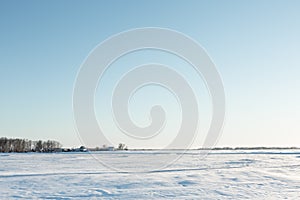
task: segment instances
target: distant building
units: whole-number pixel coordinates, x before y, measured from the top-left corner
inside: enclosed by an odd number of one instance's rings
[[[114,147],[111,146],[107,148],[109,152],[110,151],[114,151]]]
[[[112,146],[108,146],[108,147],[105,145],[104,144],[102,148],[99,148],[99,151],[113,151],[116,149]]]
[[[87,152],[88,151],[86,147],[82,146],[79,148],[80,153],[81,152]]]

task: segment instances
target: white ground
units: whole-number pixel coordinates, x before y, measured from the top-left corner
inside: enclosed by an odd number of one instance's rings
[[[88,153],[68,153],[46,154],[31,153],[23,154],[0,154],[0,199],[110,199],[229,199],[300,199],[300,151],[282,151],[246,151],[247,153],[232,151],[215,151],[203,159],[197,151],[189,152],[167,168],[159,169],[160,164],[178,157],[177,152],[166,152],[162,153],[152,152],[107,152],[97,153],[92,156]],[[125,173],[120,171],[142,171],[146,169],[151,172]],[[112,167],[119,171],[103,166],[99,160]]]

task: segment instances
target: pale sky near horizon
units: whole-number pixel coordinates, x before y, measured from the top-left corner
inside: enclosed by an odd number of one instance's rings
[[[223,132],[216,146],[300,146],[300,11],[300,0],[264,0],[242,1],[235,0],[223,1],[210,0],[204,1],[157,1],[140,1],[136,0],[126,1],[36,1],[38,0],[18,1],[1,0],[0,5],[0,89],[1,93],[0,104],[0,136],[34,139],[54,139],[69,147],[81,145],[75,129],[72,107],[72,92],[77,73],[81,64],[94,47],[110,36],[129,29],[147,27],[162,27],[176,30],[191,37],[203,46],[216,65],[222,77],[226,96],[226,119]],[[141,60],[150,62],[149,57],[165,60],[169,57],[149,52],[147,59],[144,54],[137,55]],[[134,148],[142,145],[133,146],[122,137],[123,142]],[[97,112],[101,118],[101,107],[96,105]],[[146,145],[146,147],[156,147],[156,143]],[[144,116],[137,114],[136,119],[142,119]],[[144,97],[136,95],[137,101]],[[188,69],[185,73],[192,75]],[[118,135],[114,141],[118,143]],[[107,79],[114,79],[108,75]],[[195,147],[199,146],[196,140]],[[129,58],[126,63],[131,63]]]

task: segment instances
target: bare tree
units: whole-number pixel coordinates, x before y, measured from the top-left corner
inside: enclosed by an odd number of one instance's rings
[[[4,153],[11,152],[29,152],[33,151],[40,152],[53,152],[62,147],[60,143],[56,141],[51,140],[45,141],[44,142],[41,140],[37,141],[33,141],[25,139],[9,139],[5,137],[1,137],[0,140],[0,152]]]
[[[118,150],[124,150],[125,146],[125,144],[121,143],[118,145]]]

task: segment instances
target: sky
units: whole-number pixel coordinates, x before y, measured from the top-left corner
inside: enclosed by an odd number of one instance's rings
[[[90,52],[100,43],[109,37],[120,32],[135,28],[152,27],[161,27],[175,30],[185,34],[197,41],[207,52],[215,64],[223,80],[226,98],[226,118],[222,134],[216,146],[300,146],[300,78],[300,11],[300,2],[296,0],[262,0],[242,1],[234,0],[184,1],[164,0],[140,1],[136,0],[122,1],[67,1],[46,1],[30,0],[26,1],[0,0],[0,9],[0,136],[34,139],[52,139],[60,141],[65,147],[74,147],[82,144],[75,125],[72,106],[72,96],[74,84],[81,65]],[[102,125],[115,145],[121,142],[128,144],[129,148],[156,147],[165,145],[171,138],[165,137],[149,142],[137,144],[113,132],[111,117],[103,102],[109,102],[100,90],[110,92],[115,75],[121,75],[122,69],[131,69],[126,67],[121,69],[117,63],[102,81],[109,80],[106,85],[97,87],[95,111],[99,122],[107,121]],[[185,64],[175,58],[156,52],[143,52],[123,59],[123,66],[129,66],[134,60],[134,64],[156,61],[173,65],[188,77],[193,83],[195,74]],[[138,122],[148,124],[146,114],[150,104],[145,103],[146,108],[141,108],[147,89],[144,95],[136,95],[129,105],[133,113],[132,118]],[[203,84],[197,88],[200,101],[199,105],[202,109],[203,129],[204,133],[209,123],[210,111],[207,93]],[[170,95],[157,88],[155,90],[171,110],[178,107]],[[172,118],[166,133],[175,131],[180,118]],[[200,146],[203,135],[194,141],[193,147]],[[148,88],[148,94],[153,94],[154,88]],[[152,103],[159,101],[153,98]],[[201,80],[195,84],[204,82]]]

